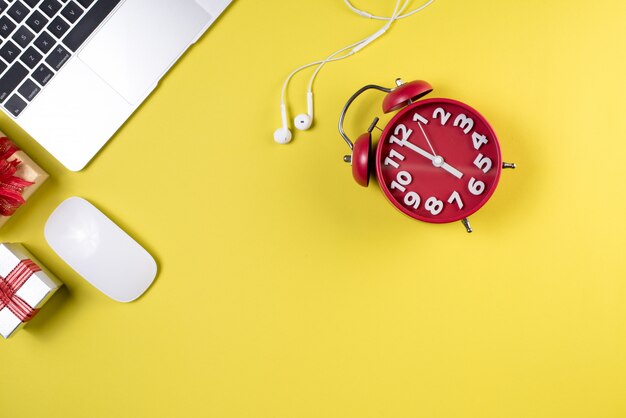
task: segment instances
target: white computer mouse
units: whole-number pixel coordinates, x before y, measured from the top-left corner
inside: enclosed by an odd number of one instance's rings
[[[106,295],[119,302],[129,302],[135,300],[147,290],[156,277],[157,265],[153,257],[140,245],[92,204],[80,197],[72,197],[59,204],[47,221],[44,232],[45,238],[53,250],[71,267],[91,284]]]

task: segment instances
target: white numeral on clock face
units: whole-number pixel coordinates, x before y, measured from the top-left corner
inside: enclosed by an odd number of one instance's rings
[[[468,189],[472,194],[477,196],[482,194],[485,190],[486,187],[484,182],[477,180],[473,177],[469,181],[468,185]]]
[[[415,122],[419,122],[425,125],[428,124],[428,120],[416,112],[413,117],[413,121]]]
[[[406,187],[404,187],[408,185],[412,182],[412,178],[411,174],[406,171],[399,171],[394,182],[393,180],[391,184],[391,189],[395,189],[399,190],[404,193],[406,191]]]
[[[479,151],[480,147],[488,143],[487,137],[484,135],[479,134],[475,131],[472,135],[473,144],[475,149]]]
[[[406,158],[401,154],[392,148],[389,153],[389,156],[385,158],[384,164],[388,166],[390,165],[397,169],[398,167],[399,169],[399,163],[395,161],[394,162],[394,158],[399,159],[397,160],[402,161]]]
[[[479,153],[477,157],[474,161],[474,165],[480,169],[485,173],[487,173],[492,167],[492,161],[489,157],[484,157],[482,153]]]
[[[412,130],[407,128],[404,124],[399,124],[394,131],[394,135],[390,136],[389,142],[397,144],[403,147],[412,134]],[[398,139],[399,135],[402,138]]]
[[[439,107],[433,112],[433,117],[434,119],[439,118],[441,118],[441,125],[445,125],[451,116],[451,113],[447,112],[446,112],[443,108]]]
[[[456,191],[454,191],[451,195],[448,200],[448,203],[452,204],[452,203],[456,202],[459,208],[459,209],[463,209],[464,205],[461,199],[460,194]]]
[[[428,211],[433,215],[437,215],[441,213],[443,209],[444,205],[442,201],[439,200],[434,197],[430,197],[425,203],[424,208]]]
[[[473,129],[474,123],[473,119],[468,117],[464,114],[460,114],[455,120],[454,122],[454,126],[458,126],[463,130],[465,134],[467,134]]]
[[[411,206],[414,210],[418,208],[421,201],[421,200],[420,196],[416,193],[414,192],[410,192],[406,194],[404,198],[404,202],[407,206]]]

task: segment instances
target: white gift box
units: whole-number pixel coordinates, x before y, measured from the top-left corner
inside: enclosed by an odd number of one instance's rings
[[[0,333],[4,338],[8,338],[27,323],[49,299],[61,285],[60,281],[47,271],[21,244],[11,243],[2,243],[0,247],[0,308]],[[16,288],[16,283],[24,282]]]

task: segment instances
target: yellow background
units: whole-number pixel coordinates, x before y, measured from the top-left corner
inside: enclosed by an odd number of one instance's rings
[[[347,61],[327,66],[316,84],[316,129],[296,133],[290,146],[276,146],[271,135],[279,125],[280,85],[290,70],[374,32],[382,24],[353,15],[341,1],[237,0],[164,80],[158,89],[83,172],[69,173],[5,116],[0,127],[49,171],[52,178],[1,232],[1,240],[22,242],[67,284],[28,327],[0,346],[0,417],[37,417],[478,417],[610,418],[626,416],[626,197],[625,192],[626,5],[622,0],[582,1],[438,0],[421,13],[398,23],[380,40]],[[456,98],[478,109],[499,134],[504,160],[519,164],[516,171],[505,171],[493,199],[471,219],[475,232],[468,236],[460,224],[433,225],[414,221],[392,208],[375,184],[366,190],[356,185],[341,158],[348,150],[335,129],[343,102],[364,83],[392,84],[396,77],[427,80],[436,88],[432,96]],[[89,199],[144,245],[158,259],[160,274],[145,296],[130,305],[113,302],[88,285],[48,248],[42,233],[46,218],[61,201],[76,194]],[[372,93],[356,103],[345,127],[353,137],[362,132],[379,112],[382,95]],[[306,75],[296,79],[289,94],[292,116],[305,110]],[[376,13],[390,13],[392,1],[359,0],[354,4]]]

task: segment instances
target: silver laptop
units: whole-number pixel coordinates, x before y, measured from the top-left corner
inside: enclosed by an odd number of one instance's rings
[[[0,0],[0,107],[48,151],[71,171],[79,171],[87,164],[157,85],[160,79],[190,45],[198,39],[233,0]]]

